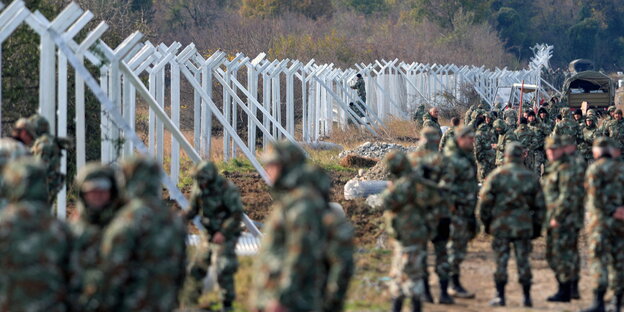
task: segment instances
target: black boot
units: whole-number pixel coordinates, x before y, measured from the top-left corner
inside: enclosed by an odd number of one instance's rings
[[[469,292],[461,285],[460,276],[459,274],[455,275],[452,275],[451,278],[452,286],[449,292],[451,295],[458,298],[471,299],[475,297],[475,294]]]
[[[452,297],[450,296],[449,295],[447,291],[448,287],[448,280],[440,280],[440,291],[439,304],[453,304],[455,303]]]
[[[233,311],[232,305],[232,301],[226,300],[223,303],[222,312],[228,312]]]
[[[571,298],[571,282],[563,282],[563,283],[558,281],[559,288],[558,289],[557,293],[547,298],[547,301],[552,302],[570,302]]]
[[[605,312],[605,306],[604,299],[605,291],[598,291],[594,293],[594,302],[593,302],[591,307],[590,307],[586,309],[580,311],[582,312]]]
[[[531,289],[531,283],[525,283],[521,286],[523,286],[523,292],[524,296],[523,305],[525,307],[531,307],[533,306],[532,303],[530,291]]]
[[[413,297],[411,301],[412,305],[412,311],[415,312],[421,312],[421,303],[420,298],[414,297]]]
[[[393,299],[392,306],[392,312],[401,312],[403,304],[404,298],[402,297],[398,298]]]
[[[431,293],[430,288],[429,282],[427,277],[426,276],[423,280],[424,286],[423,301],[429,303],[433,303],[434,301]]]
[[[581,299],[581,298],[578,285],[579,285],[579,280],[577,279],[575,280],[573,280],[569,283],[571,283],[570,294],[570,298],[576,300]]]
[[[496,290],[497,294],[495,298],[490,301],[489,304],[491,306],[504,306],[506,305],[505,298],[505,288],[506,282],[495,282]]]

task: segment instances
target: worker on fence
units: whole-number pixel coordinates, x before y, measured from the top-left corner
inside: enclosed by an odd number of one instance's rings
[[[103,233],[123,204],[121,193],[116,172],[112,168],[96,163],[90,163],[81,169],[76,177],[77,201],[77,216],[70,224],[74,239],[72,246],[70,292],[72,305],[75,311],[102,311],[102,287],[105,277],[101,271],[102,260],[100,250]]]
[[[46,165],[48,186],[49,204],[53,205],[57,195],[64,186],[65,176],[61,171],[61,166],[62,152],[69,149],[71,145],[71,139],[55,137],[49,131],[49,124],[47,120],[40,115],[36,114],[29,117],[28,121],[32,126],[35,132],[35,141],[31,149],[32,154]]]
[[[366,103],[366,91],[365,82],[362,75],[357,73],[356,77],[356,81],[354,85],[350,88],[357,90],[357,94],[360,99],[363,103]]]
[[[190,264],[187,270],[187,276],[180,300],[183,307],[192,307],[197,305],[202,292],[203,281],[211,264],[216,265],[217,279],[220,289],[223,311],[231,311],[236,296],[234,284],[234,276],[238,268],[238,261],[235,251],[237,242],[242,232],[241,224],[243,213],[243,208],[239,192],[237,187],[218,173],[217,168],[213,162],[203,161],[198,165],[193,174],[194,182],[190,200],[190,208],[187,214],[187,220],[192,220],[195,216],[199,216],[200,221],[206,230],[206,238],[209,246],[207,250],[196,247],[194,251],[189,250],[189,256]]]
[[[303,182],[307,179],[305,174],[306,156],[299,147],[289,142],[277,142],[272,145],[262,158],[272,186],[275,202],[272,213],[264,227],[265,234],[262,241],[260,253],[254,264],[254,273],[250,298],[250,304],[253,311],[273,312],[282,311],[321,311],[323,303],[322,299],[323,263],[326,238],[322,217],[328,205],[319,189]]]
[[[70,272],[69,267],[72,241],[69,228],[50,213],[50,207],[47,202],[47,191],[44,165],[31,157],[10,162],[2,172],[9,204],[0,213],[0,268],[0,309],[4,311],[71,311],[68,290]]]
[[[163,202],[161,191],[161,183],[162,169],[156,161],[143,158],[133,158],[122,163],[122,171],[125,182],[124,188],[128,201],[115,216],[103,234],[101,249],[103,274],[106,278],[103,287],[103,311],[172,311],[178,307],[178,294],[184,280],[186,253],[186,227],[181,217]]]

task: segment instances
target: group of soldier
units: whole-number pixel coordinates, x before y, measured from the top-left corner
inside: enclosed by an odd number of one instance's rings
[[[114,165],[88,163],[76,175],[76,210],[68,222],[57,220],[52,212],[55,196],[64,183],[59,168],[61,151],[68,148],[68,140],[51,136],[46,118],[36,115],[16,121],[10,137],[0,139],[1,192],[0,231],[0,311],[165,311],[196,309],[199,304],[209,267],[213,268],[220,291],[222,311],[232,311],[235,298],[234,276],[238,268],[236,245],[242,231],[243,208],[238,188],[219,173],[214,163],[207,161],[201,162],[192,173],[194,180],[188,209],[185,213],[164,201],[161,187],[162,167],[154,160],[142,157],[131,158]],[[353,231],[341,208],[329,203],[330,178],[323,170],[307,163],[305,152],[292,143],[277,142],[264,154],[263,160],[272,183],[275,206],[263,229],[262,249],[255,265],[249,306],[255,311],[340,311],[353,270]],[[188,232],[191,221],[200,223],[201,236],[207,248],[201,248],[202,243],[188,244]]]
[[[621,155],[624,139],[624,123],[621,110],[610,106],[600,124],[595,110],[571,112],[564,104],[554,100],[534,110],[525,110],[519,118],[515,109],[508,107],[502,112],[490,111],[486,104],[470,107],[460,128],[458,117],[451,120],[452,126],[442,135],[436,107],[426,112],[423,107],[416,111],[417,124],[422,128],[418,149],[408,154],[393,151],[384,160],[394,179],[383,195],[388,232],[393,239],[394,251],[391,274],[392,311],[401,311],[405,299],[410,297],[413,311],[421,311],[422,302],[434,302],[430,291],[426,263],[428,242],[432,241],[435,257],[435,269],[440,285],[439,304],[454,304],[453,296],[460,298],[473,298],[474,294],[466,290],[460,282],[460,265],[466,256],[468,242],[480,232],[491,235],[496,268],[494,275],[496,295],[489,303],[493,306],[506,306],[505,287],[508,281],[507,264],[513,247],[518,268],[518,278],[523,290],[523,307],[533,306],[531,295],[532,276],[529,258],[532,251],[532,240],[546,234],[546,258],[558,284],[558,290],[546,300],[553,302],[568,302],[579,299],[580,261],[578,242],[582,229],[587,230],[591,264],[591,282],[594,298],[592,305],[583,312],[605,311],[605,297],[610,281],[613,292],[612,309],[619,312],[624,294],[624,246],[620,238],[624,231],[624,196],[620,194],[624,183],[623,159]]]

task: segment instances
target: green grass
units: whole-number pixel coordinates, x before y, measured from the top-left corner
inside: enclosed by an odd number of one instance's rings
[[[241,158],[236,158],[226,162],[220,162],[216,164],[219,171],[223,173],[226,172],[232,173],[233,172],[255,172],[256,170],[249,160]]]

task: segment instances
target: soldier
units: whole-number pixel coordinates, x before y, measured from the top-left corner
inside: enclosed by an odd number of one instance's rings
[[[250,302],[252,310],[269,312],[280,311],[318,311],[322,309],[322,294],[321,290],[324,272],[323,263],[326,236],[322,222],[322,216],[328,204],[318,189],[304,182],[307,178],[304,174],[306,157],[299,147],[287,142],[279,142],[272,145],[263,157],[264,164],[273,188],[275,202],[272,214],[265,225],[265,234],[263,238],[260,253],[255,263]]]
[[[562,108],[561,110],[562,120],[556,124],[551,135],[556,136],[561,136],[566,135],[571,137],[575,139],[577,143],[580,143],[582,137],[581,130],[578,125],[576,121],[572,120],[570,113],[570,108]]]
[[[116,215],[104,232],[101,248],[102,263],[101,268],[106,279],[103,288],[104,295],[103,310],[110,311],[170,311],[177,307],[177,296],[183,282],[185,269],[185,253],[186,229],[182,218],[163,202],[161,192],[161,169],[156,161],[143,158],[134,158],[124,162],[121,169],[125,180],[124,191],[129,200]]]
[[[493,236],[492,248],[495,254],[496,270],[494,277],[497,295],[489,304],[493,306],[505,306],[505,286],[508,280],[506,267],[510,256],[510,246],[514,247],[518,269],[519,280],[522,285],[524,296],[523,305],[530,308],[532,304],[530,293],[532,276],[529,258],[532,249],[531,240],[540,236],[545,213],[545,206],[544,197],[537,176],[522,165],[522,158],[523,148],[519,143],[513,142],[508,145],[505,151],[505,164],[492,172],[486,179],[480,191],[477,209],[481,220],[487,233]]]
[[[539,121],[536,117],[535,113],[532,110],[528,115],[529,129],[533,132],[535,136],[535,140],[536,144],[533,151],[528,152],[533,154],[533,156],[535,173],[539,176],[541,176],[542,170],[542,166],[545,162],[544,143],[546,138],[550,132],[550,131],[546,129],[545,125]]]
[[[496,159],[495,164],[497,167],[503,165],[504,159],[504,152],[508,144],[517,140],[513,130],[509,129],[504,121],[500,120],[496,120],[493,125],[495,132],[498,136],[497,142],[496,144],[492,144],[492,148],[496,150]]]
[[[584,213],[583,208],[583,187],[584,171],[577,166],[571,156],[566,154],[564,150],[563,141],[558,137],[549,137],[546,146],[546,152],[549,162],[541,182],[544,191],[547,207],[546,225],[547,229],[546,244],[546,258],[550,267],[554,272],[559,286],[557,293],[546,300],[553,302],[568,302],[572,299],[573,287],[576,293],[574,299],[578,299],[578,285],[580,266],[580,258],[578,248],[578,237],[583,224]],[[572,137],[567,140],[572,142]]]
[[[423,128],[433,128],[437,130],[441,137],[442,133],[440,125],[438,121],[439,113],[438,109],[434,107],[430,109],[428,113],[424,115],[423,120]]]
[[[522,145],[525,149],[524,165],[530,170],[535,171],[534,165],[535,163],[533,150],[537,149],[538,143],[535,134],[528,126],[528,120],[521,116],[518,128],[514,132],[518,142]]]
[[[327,246],[325,250],[324,263],[326,271],[326,278],[323,284],[322,290],[323,302],[323,311],[326,312],[342,311],[347,293],[349,283],[354,271],[354,261],[353,257],[354,247],[353,239],[354,231],[343,210],[339,205],[331,203],[330,208],[324,215],[323,222],[327,235]],[[327,177],[328,185],[331,181]],[[329,188],[326,193],[329,195]]]
[[[218,174],[216,166],[212,162],[204,161],[198,165],[193,174],[194,182],[190,200],[190,208],[186,216],[189,221],[198,216],[207,233],[208,251],[197,248],[187,271],[187,275],[181,299],[181,304],[188,307],[197,305],[202,292],[203,280],[206,275],[212,259],[216,260],[217,279],[221,292],[223,311],[231,311],[236,296],[234,284],[234,276],[238,268],[238,262],[235,251],[237,242],[241,234],[241,226],[243,210],[239,192],[236,186]]]
[[[71,268],[72,272],[70,286],[72,303],[75,311],[102,311],[102,287],[104,276],[101,271],[101,262],[100,248],[104,231],[120,208],[122,203],[116,175],[113,169],[97,163],[91,163],[82,168],[77,175],[75,184],[78,191],[77,202],[78,217],[70,224],[74,239],[72,246]]]
[[[449,193],[454,209],[451,216],[449,251],[450,275],[452,284],[451,294],[459,298],[474,298],[474,294],[465,290],[460,281],[460,267],[466,255],[468,244],[477,234],[477,224],[475,211],[478,189],[475,161],[473,152],[475,139],[473,130],[469,127],[464,127],[457,130],[455,137],[445,148],[444,154],[448,160],[447,169],[444,180],[450,191]]]
[[[621,150],[624,148],[624,123],[622,109],[618,109],[613,113],[614,119],[607,124],[603,131],[603,135],[609,137],[615,145],[615,147]]]
[[[2,172],[7,164],[11,161],[27,156],[29,154],[27,150],[22,143],[11,138],[0,138],[0,172]],[[3,178],[0,174],[0,209],[4,208],[8,203],[8,201],[5,193],[6,189],[4,186]]]
[[[446,187],[444,179],[445,171],[447,161],[443,155],[437,151],[438,149],[440,137],[439,132],[434,128],[424,128],[421,132],[421,140],[416,152],[409,153],[408,158],[413,168],[417,171],[419,175],[438,184],[441,192],[446,192]],[[437,216],[438,223],[436,228],[435,235],[432,235],[432,242],[434,247],[435,259],[435,271],[438,276],[440,287],[440,296],[438,300],[440,304],[453,304],[454,300],[448,293],[448,287],[450,268],[447,257],[447,245],[450,233],[450,201],[443,204],[427,208]],[[429,285],[428,271],[425,269],[424,288],[424,300],[427,302],[433,302]],[[424,259],[423,267],[427,268],[426,259]]]
[[[600,134],[599,129],[597,126],[597,120],[596,116],[588,116],[585,120],[585,126],[582,131],[583,136],[583,140],[579,146],[579,150],[585,159],[588,164],[593,160],[592,150],[593,142]]]
[[[21,118],[16,121],[11,132],[11,138],[21,143],[28,148],[32,145],[36,137],[36,133],[34,128],[27,118]]]
[[[542,107],[538,110],[539,119],[543,125],[546,133],[550,134],[554,128],[554,123],[550,115],[549,114],[548,110]]]
[[[483,102],[482,101],[472,113],[471,120],[473,120],[480,116],[487,114],[489,110],[489,106],[487,103]],[[465,124],[463,125],[468,125],[469,123]]]
[[[453,117],[451,120],[451,127],[447,129],[445,133],[443,134],[440,142],[439,151],[442,152],[444,151],[444,148],[448,141],[454,137],[455,135],[455,130],[459,125],[460,121],[458,117]]]
[[[0,305],[4,311],[67,311],[71,309],[68,299],[68,285],[71,236],[69,229],[60,221],[51,215],[47,199],[47,189],[45,183],[45,171],[42,164],[32,158],[27,158],[8,163],[3,173],[9,205],[0,212],[0,251],[3,255],[0,259]]]
[[[477,118],[475,124],[477,127],[474,146],[475,158],[477,165],[478,177],[478,181],[482,183],[485,178],[495,167],[495,160],[496,154],[492,146],[496,142],[490,128],[490,127],[487,123],[482,121],[482,118]]]
[[[394,179],[382,195],[384,211],[388,233],[393,243],[393,255],[392,266],[390,275],[392,279],[390,289],[393,299],[392,312],[400,312],[405,298],[410,297],[412,304],[412,311],[421,312],[421,303],[420,299],[424,292],[423,281],[426,269],[427,243],[437,225],[437,217],[429,208],[440,204],[443,200],[439,194],[436,183],[432,182],[426,183],[411,167],[404,154],[400,152],[392,152],[384,159]]]
[[[585,119],[581,110],[582,109],[576,109],[573,114],[573,118],[577,123],[581,129],[583,128],[585,123]]]
[[[624,290],[624,242],[621,238],[624,233],[624,201],[622,197],[622,182],[621,163],[615,159],[614,151],[615,147],[609,138],[600,137],[595,140],[592,151],[595,161],[590,166],[586,174],[586,186],[587,196],[586,205],[589,215],[589,234],[590,266],[594,298],[592,306],[582,312],[601,312],[605,311],[604,297],[609,285],[609,265],[614,267],[611,287],[614,291],[614,298],[616,311],[620,311]]]
[[[465,112],[464,117],[464,125],[468,125],[469,124],[474,120],[472,117],[472,113],[477,109],[477,105],[475,104],[474,104],[469,107],[469,109]]]
[[[67,150],[70,146],[70,139],[54,137],[49,132],[49,124],[45,118],[36,114],[28,118],[30,123],[33,127],[37,136],[35,141],[31,149],[32,154],[46,165],[48,186],[49,204],[52,205],[58,193],[62,188],[65,181],[65,176],[60,169],[61,165],[62,151]]]
[[[357,90],[357,94],[363,103],[366,103],[366,91],[365,82],[362,75],[357,73],[356,77],[357,77],[356,83],[350,88]]]
[[[504,121],[506,124],[508,129],[513,132],[517,127],[517,125],[518,119],[510,117],[508,117],[504,119]]]
[[[423,123],[423,118],[425,114],[425,106],[424,104],[420,104],[416,109],[416,110],[413,115],[413,119],[416,123],[417,128],[421,128]]]

